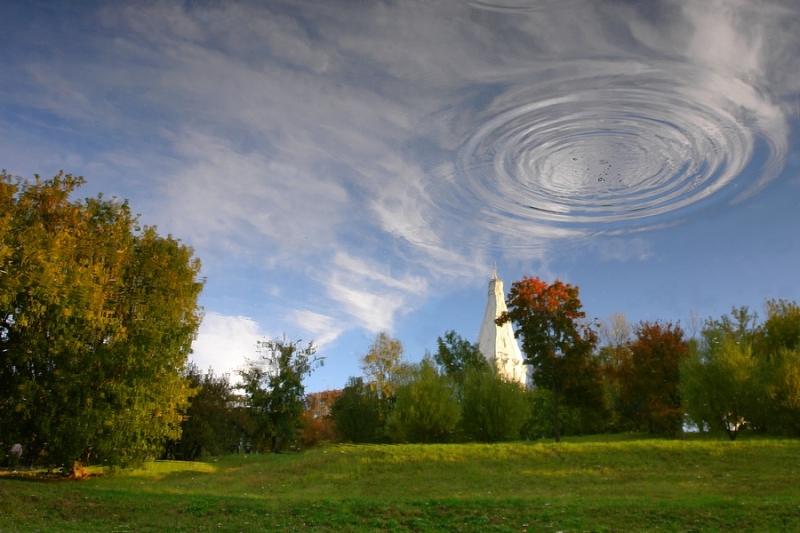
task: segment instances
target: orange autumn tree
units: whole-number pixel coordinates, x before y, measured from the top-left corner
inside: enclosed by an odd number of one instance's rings
[[[560,442],[560,431],[558,419],[559,401],[576,407],[604,405],[602,383],[598,365],[592,354],[597,342],[596,334],[589,328],[581,325],[579,321],[585,317],[578,295],[580,288],[559,281],[549,284],[538,278],[525,277],[520,281],[514,282],[511,287],[507,303],[508,310],[495,320],[498,325],[511,321],[515,324],[515,336],[522,339],[522,350],[525,355],[525,364],[533,366],[533,382],[537,387],[552,391],[553,423],[555,441]]]
[[[343,390],[326,390],[319,392],[307,394],[305,400],[305,408],[301,417],[302,425],[299,436],[300,443],[306,447],[316,446],[322,442],[337,442],[335,427],[331,414],[331,408],[342,394]]]
[[[634,327],[634,338],[616,370],[616,376],[620,389],[619,413],[631,422],[637,431],[646,430],[652,433],[667,433],[673,435],[681,431],[683,420],[683,412],[679,390],[679,364],[688,354],[688,347],[680,327],[669,322],[663,324],[657,322],[642,322]]]

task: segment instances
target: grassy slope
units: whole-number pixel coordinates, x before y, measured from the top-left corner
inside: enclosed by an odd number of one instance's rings
[[[0,478],[0,531],[306,531],[800,531],[800,443],[795,440],[749,439],[731,443],[724,440],[576,439],[561,443],[522,443],[487,445],[336,446],[308,451],[298,455],[234,456],[207,463],[155,463],[142,470],[80,482],[42,481]]]

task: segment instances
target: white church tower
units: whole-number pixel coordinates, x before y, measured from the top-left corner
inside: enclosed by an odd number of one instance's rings
[[[527,367],[523,363],[523,358],[517,340],[514,335],[511,323],[507,322],[501,326],[495,325],[495,319],[507,310],[504,298],[503,281],[497,278],[497,271],[496,266],[489,284],[488,289],[488,301],[478,337],[478,346],[480,351],[495,367],[501,376],[510,381],[518,382],[523,386],[527,386]]]

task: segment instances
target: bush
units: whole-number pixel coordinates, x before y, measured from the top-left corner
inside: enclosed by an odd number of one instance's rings
[[[395,405],[387,420],[387,434],[394,442],[443,442],[450,438],[459,420],[460,412],[455,386],[450,379],[438,373],[432,362],[426,359],[412,371],[408,381],[397,388]]]
[[[465,378],[462,390],[462,411],[461,426],[467,438],[484,442],[494,442],[517,439],[521,436],[519,432],[529,412],[525,391],[519,383],[505,381],[492,369],[469,372]]]

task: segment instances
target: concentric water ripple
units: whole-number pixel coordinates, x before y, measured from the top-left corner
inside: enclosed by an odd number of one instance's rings
[[[457,163],[458,180],[470,190],[485,211],[496,220],[538,221],[557,226],[595,228],[607,224],[645,219],[678,212],[726,189],[730,200],[740,199],[757,191],[783,168],[788,147],[788,126],[780,110],[752,86],[738,79],[726,79],[675,67],[662,71],[635,64],[611,64],[605,63],[543,71],[525,83],[518,83],[493,101],[481,123],[462,146]],[[750,168],[758,147],[760,168]]]

